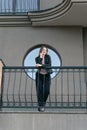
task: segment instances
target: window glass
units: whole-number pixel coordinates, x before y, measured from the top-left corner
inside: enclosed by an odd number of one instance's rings
[[[38,8],[39,4],[38,0],[0,0],[0,14],[2,12],[3,13],[7,13],[12,12],[10,13],[15,12],[21,12],[19,13],[23,12],[26,12],[34,10],[38,10],[39,6]]]
[[[0,0],[0,12],[4,12],[2,13],[7,12],[12,12],[13,4],[13,0]]]
[[[38,0],[25,0],[19,1],[21,0],[16,0],[16,10],[15,8],[16,12],[26,12],[34,10],[38,10]]]

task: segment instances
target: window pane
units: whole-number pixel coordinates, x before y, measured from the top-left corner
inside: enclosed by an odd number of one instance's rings
[[[0,0],[0,12],[12,12],[12,4],[13,0]]]
[[[22,1],[18,0],[16,2],[16,12],[27,12],[33,10],[37,10],[38,8],[38,0],[20,0]]]
[[[19,13],[23,12],[27,12],[33,10],[38,10],[38,0],[0,0],[0,10],[1,14],[3,11],[3,13],[10,12],[21,12]]]

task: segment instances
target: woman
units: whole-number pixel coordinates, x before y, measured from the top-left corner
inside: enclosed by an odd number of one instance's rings
[[[40,49],[39,54],[40,55],[35,58],[36,64],[37,68],[38,66],[38,71],[36,73],[36,86],[37,96],[39,108],[38,109],[39,111],[43,111],[46,109],[44,108],[49,94],[50,90],[51,77],[50,76],[51,69],[48,68],[51,67],[51,60],[50,56],[46,53],[48,52],[48,48],[44,46],[43,45]]]

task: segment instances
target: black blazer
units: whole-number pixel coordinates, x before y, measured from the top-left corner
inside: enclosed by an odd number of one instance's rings
[[[39,70],[42,68],[45,68],[48,74],[49,72],[51,75],[52,71],[52,70],[48,68],[51,67],[51,57],[49,55],[45,55],[44,61],[45,63],[46,64],[42,64],[42,62],[42,58],[39,57],[41,56],[38,56],[35,58],[36,64],[41,64],[43,65],[40,67],[39,66]]]

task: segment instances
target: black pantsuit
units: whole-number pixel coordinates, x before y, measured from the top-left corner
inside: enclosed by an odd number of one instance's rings
[[[47,99],[50,92],[50,74],[43,75],[38,73],[36,73],[36,89],[37,93],[38,105],[41,106],[45,106],[46,102]]]
[[[41,56],[36,57],[35,62],[36,60],[36,64],[41,64],[43,65],[41,66],[43,67],[38,67],[38,71],[36,73],[36,89],[37,93],[38,105],[41,106],[45,106],[48,96],[50,92],[50,88],[51,78],[50,73],[48,67],[51,67],[51,59],[49,55],[45,55],[45,60],[44,58],[45,61],[44,62],[46,63],[42,64],[42,60],[43,59],[39,57]],[[44,68],[46,70],[47,74],[42,74],[40,73],[41,69],[42,68]]]

